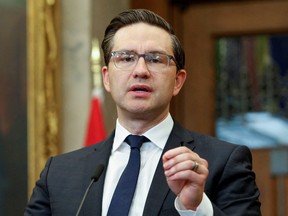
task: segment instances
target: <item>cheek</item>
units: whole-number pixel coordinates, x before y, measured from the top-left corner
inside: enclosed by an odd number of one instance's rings
[[[169,93],[174,96],[178,93],[177,82],[175,79],[175,78],[168,81],[167,82],[167,92],[171,92]]]
[[[160,79],[157,83],[159,84],[155,87],[158,89],[158,93],[162,95],[160,96],[164,98],[168,97],[172,97],[173,94],[174,96],[175,86],[175,81],[174,81],[170,79],[162,79],[160,82]]]
[[[125,83],[127,83],[127,81],[125,81],[119,77],[115,78],[117,77],[110,77],[109,82],[109,91],[111,94],[116,96],[117,95],[121,95],[123,91],[125,88]]]

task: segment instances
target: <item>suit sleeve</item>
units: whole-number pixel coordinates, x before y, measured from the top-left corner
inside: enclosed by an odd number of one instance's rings
[[[252,156],[250,150],[245,146],[237,146],[232,152],[229,157],[223,171],[218,183],[217,188],[213,188],[216,192],[214,197],[211,197],[213,206],[214,215],[217,216],[231,215],[236,216],[261,216],[260,203],[258,199],[259,195],[259,191],[256,185],[255,180],[255,175],[252,169]]]
[[[29,202],[25,210],[24,215],[25,216],[32,216],[30,215],[37,216],[42,216],[51,215],[50,202],[48,189],[47,184],[47,177],[50,164],[52,160],[52,158],[50,158],[47,162],[42,172],[41,171],[40,179],[37,181]]]

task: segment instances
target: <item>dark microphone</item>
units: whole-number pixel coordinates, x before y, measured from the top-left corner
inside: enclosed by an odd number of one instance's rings
[[[76,216],[78,216],[82,208],[84,202],[91,187],[94,182],[97,182],[102,173],[104,169],[104,165],[103,164],[99,164],[96,168],[95,172],[94,173],[91,177],[91,179],[90,183],[87,188],[82,199],[76,214]]]

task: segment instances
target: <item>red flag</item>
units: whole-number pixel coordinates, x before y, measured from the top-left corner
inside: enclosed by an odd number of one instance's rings
[[[103,119],[101,107],[101,89],[99,89],[95,88],[93,92],[93,98],[92,96],[90,115],[88,121],[88,126],[86,136],[85,146],[88,146],[96,143],[106,138],[106,132]]]

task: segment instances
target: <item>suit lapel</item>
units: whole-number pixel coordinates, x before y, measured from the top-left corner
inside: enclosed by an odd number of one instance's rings
[[[162,160],[162,156],[161,156],[155,173],[152,182],[145,205],[143,215],[159,215],[159,211],[160,212],[166,197],[167,197],[168,193],[172,193],[169,188],[164,173]],[[168,139],[164,149],[162,155],[168,150],[174,148],[184,145],[193,150],[195,147],[193,142],[193,138],[188,134],[186,130],[176,123],[174,123],[174,125],[170,135]]]
[[[100,164],[104,165],[104,170],[97,182],[94,183],[90,189],[89,193],[86,198],[85,204],[83,206],[83,212],[82,210],[83,215],[94,215],[101,216],[102,206],[103,189],[104,185],[105,175],[113,142],[114,136],[113,132],[106,140],[101,143],[95,145],[93,152],[86,156],[85,163],[84,167],[85,171],[83,182],[84,188],[85,191],[88,185],[91,180],[91,176],[95,173],[96,167]]]

